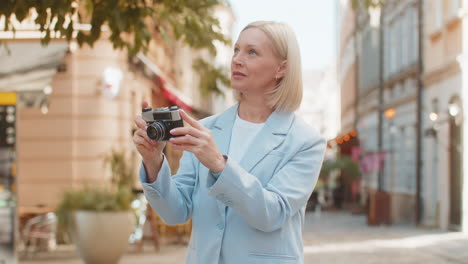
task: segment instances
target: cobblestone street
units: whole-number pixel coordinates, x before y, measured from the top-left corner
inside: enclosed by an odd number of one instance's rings
[[[307,212],[304,238],[305,248],[305,263],[315,264],[320,263],[352,263],[368,264],[387,263],[423,263],[427,264],[450,263],[468,263],[468,235],[454,232],[445,232],[406,225],[401,225],[370,227],[366,225],[366,217],[362,215],[353,215],[345,211],[323,212],[319,215]],[[160,252],[155,252],[150,245],[146,245],[143,253],[134,253],[130,252],[123,257],[120,264],[148,264],[152,263],[165,264],[184,263],[185,247],[176,245],[163,246]],[[71,247],[59,249],[55,254],[38,254],[36,260],[26,259],[19,263],[38,264],[54,263],[73,264],[83,264]]]

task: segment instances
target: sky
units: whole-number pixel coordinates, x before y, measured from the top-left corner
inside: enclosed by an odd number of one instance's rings
[[[303,70],[322,69],[333,64],[336,57],[336,21],[335,0],[230,0],[237,22],[234,27],[233,43],[237,38],[239,33],[248,23],[258,20],[272,20],[286,23],[292,27],[296,34],[301,51]]]

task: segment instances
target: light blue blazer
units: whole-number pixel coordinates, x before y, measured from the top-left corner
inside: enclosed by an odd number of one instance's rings
[[[197,159],[192,153],[184,151],[177,174],[171,177],[169,166],[165,158],[156,182],[147,183],[145,168],[141,166],[139,175],[145,195],[152,207],[167,224],[171,225],[184,223],[192,217],[192,232],[185,263],[194,264],[237,264],[260,263],[276,264],[285,263],[303,263],[303,249],[302,232],[306,203],[316,183],[323,159],[326,144],[324,139],[295,114],[275,111],[270,116],[262,129],[256,136],[243,159],[239,163],[228,158],[225,168],[217,179]],[[210,129],[220,151],[224,154],[228,153],[232,129],[237,112],[238,104],[218,115],[209,117],[200,121],[204,126]]]

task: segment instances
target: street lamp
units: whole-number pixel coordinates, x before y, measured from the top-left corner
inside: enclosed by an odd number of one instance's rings
[[[439,114],[433,111],[434,112],[429,113],[429,119],[433,122],[441,122],[448,121],[449,118],[454,118],[458,121],[462,119],[462,113],[460,104],[457,102],[452,102],[454,103],[450,103],[447,108],[448,118],[444,120],[439,120],[440,118]]]
[[[393,119],[396,115],[396,110],[393,108],[388,108],[384,113],[385,117],[390,121],[389,131],[390,135],[395,136],[398,131],[397,127],[393,124]],[[393,150],[393,147],[392,148]]]
[[[455,101],[455,102],[449,104],[448,109],[449,116],[454,119],[455,124],[458,126],[462,123],[463,118],[463,114],[461,106],[459,101]]]
[[[448,109],[449,115],[453,117],[457,116],[460,111],[460,108],[458,104],[456,103],[450,103]]]
[[[388,119],[393,119],[396,115],[396,110],[394,108],[391,108],[387,109],[384,113],[385,117]]]
[[[431,127],[425,130],[425,135],[428,136],[436,137],[441,124],[444,123],[449,122],[453,120],[457,126],[461,124],[463,117],[462,110],[460,105],[459,102],[453,102],[448,105],[447,110],[447,114],[441,116],[437,112],[433,111],[434,112],[429,113],[428,117],[431,122]]]

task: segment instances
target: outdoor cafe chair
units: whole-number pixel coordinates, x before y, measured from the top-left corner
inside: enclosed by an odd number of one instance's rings
[[[24,253],[26,257],[30,253],[37,252],[41,250],[52,250],[56,248],[56,242],[57,220],[55,213],[49,212],[50,213],[41,214],[33,217],[29,219],[26,223],[22,232],[22,241],[24,248]]]

